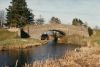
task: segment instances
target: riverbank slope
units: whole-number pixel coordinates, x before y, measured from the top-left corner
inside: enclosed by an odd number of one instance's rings
[[[17,32],[11,32],[5,29],[0,29],[0,50],[6,50],[13,49],[17,49],[21,48],[19,49],[24,48],[30,48],[34,46],[38,46],[43,45],[47,43],[47,41],[43,41],[35,39],[30,38],[26,38],[22,39],[24,38],[19,38]]]

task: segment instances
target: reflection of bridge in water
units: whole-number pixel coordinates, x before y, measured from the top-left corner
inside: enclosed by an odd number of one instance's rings
[[[88,34],[88,30],[82,26],[75,26],[71,25],[59,24],[46,24],[44,25],[35,25],[37,26],[33,25],[28,26],[30,27],[25,27],[24,30],[29,33],[29,35],[32,37],[30,38],[41,39],[41,35],[45,32],[51,31],[55,31],[58,32],[56,31],[61,32],[65,35],[78,35],[86,37],[90,36]]]

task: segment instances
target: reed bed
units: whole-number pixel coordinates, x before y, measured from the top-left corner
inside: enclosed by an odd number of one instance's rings
[[[70,53],[65,53],[65,54],[62,58],[56,59],[52,59],[48,58],[47,60],[36,61],[31,64],[25,64],[24,67],[100,67],[100,47],[90,47],[92,48],[87,47],[83,47],[79,49],[81,50],[79,52],[75,51],[69,52]]]
[[[59,43],[69,44],[79,46],[87,46],[88,44],[89,38],[87,38],[83,36],[80,36],[75,34],[73,35],[68,35],[64,37],[62,37],[59,41]]]

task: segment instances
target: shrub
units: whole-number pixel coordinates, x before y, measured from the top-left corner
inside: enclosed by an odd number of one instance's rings
[[[88,32],[89,36],[92,36],[93,34],[93,29],[90,27],[88,27]]]

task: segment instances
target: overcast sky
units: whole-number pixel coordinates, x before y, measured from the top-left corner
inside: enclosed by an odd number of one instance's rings
[[[35,17],[39,17],[39,15],[43,15],[41,16],[47,21],[49,21],[52,16],[54,16],[60,18],[62,22],[67,24],[69,23],[71,24],[73,18],[79,18],[85,22],[87,22],[91,27],[95,27],[93,26],[98,25],[100,28],[100,0],[26,0],[27,2],[28,8],[32,9],[34,11],[32,11],[35,15]],[[4,9],[9,7],[7,6],[10,5],[10,1],[12,0],[0,0],[0,9],[6,10]]]

